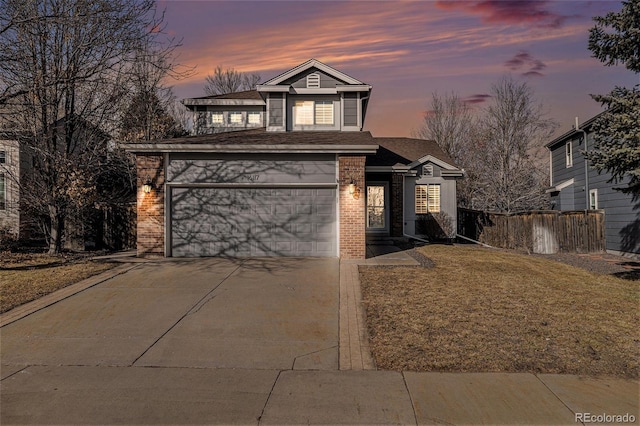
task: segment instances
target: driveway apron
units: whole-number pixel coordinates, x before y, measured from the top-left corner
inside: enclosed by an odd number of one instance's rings
[[[2,341],[1,358],[5,370],[27,365],[223,367],[262,369],[281,369],[300,368],[337,369],[338,351],[338,259],[265,258],[244,260],[206,259],[146,263],[141,266],[0,329]]]

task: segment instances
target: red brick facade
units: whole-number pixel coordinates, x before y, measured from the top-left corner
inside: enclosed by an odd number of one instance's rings
[[[159,154],[149,155],[139,153],[136,157],[137,171],[137,256],[150,255],[164,255],[164,238],[165,234],[164,225],[165,221],[164,214],[164,186],[165,180],[163,155]],[[152,188],[148,194],[141,189],[147,178],[151,178]]]
[[[340,257],[344,259],[364,259],[366,254],[365,231],[365,156],[339,156],[339,163],[340,220]],[[356,182],[358,191],[355,198],[349,191],[349,185],[352,179]]]

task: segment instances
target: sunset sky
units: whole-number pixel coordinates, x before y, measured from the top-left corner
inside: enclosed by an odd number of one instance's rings
[[[159,2],[160,8],[166,8],[167,33],[182,40],[178,62],[195,68],[195,73],[188,79],[172,83],[177,98],[203,96],[204,79],[217,65],[251,73],[260,73],[265,81],[311,58],[315,58],[372,86],[373,90],[365,126],[375,136],[410,136],[412,131],[420,126],[432,93],[455,92],[478,109],[488,105],[491,86],[503,76],[509,74],[530,84],[550,116],[560,123],[559,133],[569,130],[577,115],[582,122],[601,111],[601,107],[589,97],[589,93],[606,93],[616,85],[629,87],[640,82],[638,77],[621,66],[605,67],[587,50],[588,29],[593,26],[592,17],[621,10],[621,1],[503,1],[497,0],[469,1],[195,1],[165,0]]]

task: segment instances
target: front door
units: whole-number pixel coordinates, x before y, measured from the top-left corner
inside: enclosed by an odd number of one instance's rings
[[[388,204],[388,184],[385,182],[372,182],[366,185],[366,229],[368,233],[389,233],[389,218],[387,202]]]

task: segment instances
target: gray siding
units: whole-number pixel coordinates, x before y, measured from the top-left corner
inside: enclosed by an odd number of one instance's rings
[[[309,69],[282,83],[285,84],[289,84],[295,88],[307,88],[306,77],[310,74],[317,73],[320,77],[320,88],[335,88],[337,84],[343,84],[345,83],[319,70],[314,67]]]
[[[584,144],[581,137],[573,137],[573,166],[568,168],[565,164],[565,143],[560,143],[552,148],[552,168],[553,186],[573,178],[574,184],[562,189],[559,194],[552,196],[551,201],[555,202],[554,209],[563,211],[574,210],[583,210],[588,207],[587,198],[589,190],[598,189],[598,208],[605,211],[605,234],[607,250],[640,253],[640,199],[634,203],[632,196],[615,190],[616,187],[625,187],[628,181],[624,181],[617,184],[609,183],[610,174],[606,173],[599,174],[594,168],[588,168],[588,190],[585,185]],[[593,135],[589,134],[588,141],[588,148],[591,149],[593,144]]]
[[[435,177],[435,175],[439,175],[441,170],[440,167],[434,164],[434,177],[428,178],[422,178],[419,174],[417,177],[405,177],[405,183],[404,206],[405,216],[404,220],[405,226],[405,233],[412,235],[416,235],[416,220],[418,217],[415,212],[415,185],[432,184],[440,184],[441,198],[441,212],[447,214],[451,219],[454,232],[457,228],[457,210],[456,187],[456,178],[451,178]],[[417,166],[418,174],[421,172],[422,166]]]
[[[243,184],[288,183],[336,183],[336,176],[335,155],[305,155],[231,154],[172,154],[167,169],[167,179],[169,183],[239,183]]]
[[[280,127],[284,125],[283,120],[283,99],[270,96],[268,100],[269,115],[269,121],[268,125],[275,127]]]
[[[344,126],[357,126],[358,122],[357,105],[358,107],[357,93],[350,92],[346,92],[344,95],[344,120],[343,122]]]

